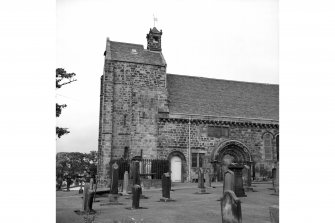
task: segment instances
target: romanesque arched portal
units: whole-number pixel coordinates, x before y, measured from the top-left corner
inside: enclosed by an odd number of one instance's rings
[[[246,166],[246,167],[248,171],[248,184],[251,184],[251,170],[253,161],[252,158],[251,154],[247,146],[240,142],[235,140],[230,140],[220,143],[217,148],[212,155],[212,159],[216,164],[217,162],[218,179],[221,180],[221,168],[218,167],[221,166],[224,157],[229,156],[232,158],[232,163],[234,163]]]
[[[232,161],[235,163],[244,164],[250,164],[252,161],[252,157],[250,153],[248,148],[242,143],[238,141],[234,140],[230,140],[222,143],[218,146],[213,155],[214,160],[215,160],[219,163],[221,163],[223,159],[226,155],[230,155],[233,159]]]

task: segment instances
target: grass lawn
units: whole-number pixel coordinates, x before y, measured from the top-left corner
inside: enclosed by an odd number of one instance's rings
[[[93,209],[97,211],[94,223],[113,223],[114,220],[119,220],[133,218],[140,222],[141,218],[146,223],[203,223],[207,222],[212,223],[216,223],[221,222],[220,202],[218,200],[222,194],[222,185],[216,188],[206,189],[211,194],[195,194],[198,190],[195,183],[194,188],[182,189],[176,189],[171,192],[171,198],[177,200],[174,202],[159,202],[162,195],[161,191],[145,191],[142,193],[150,198],[140,200],[140,206],[147,209],[131,210],[125,209],[131,206],[132,199],[128,199],[124,196],[120,196],[119,201],[124,205],[118,205],[100,206],[100,203],[107,202],[108,197],[98,197],[99,202],[93,203]],[[275,205],[279,205],[279,197],[273,194],[272,185],[269,183],[252,184],[256,192],[246,192],[247,197],[240,197],[242,209],[242,220],[246,223],[270,223],[269,212],[269,206]],[[58,191],[57,196],[56,211],[57,223],[83,223],[83,217],[76,214],[74,210],[82,208],[82,198],[77,191],[64,192]]]

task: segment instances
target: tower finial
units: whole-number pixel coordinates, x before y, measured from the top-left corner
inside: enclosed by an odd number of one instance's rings
[[[153,15],[154,26],[155,28],[155,22],[158,22],[157,16],[156,18],[154,14]]]

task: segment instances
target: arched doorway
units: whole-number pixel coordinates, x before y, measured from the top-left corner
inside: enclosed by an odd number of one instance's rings
[[[216,160],[220,163],[222,162],[224,157],[229,155],[232,159],[233,164],[234,163],[243,164],[249,164],[253,161],[252,160],[250,153],[248,149],[243,143],[234,140],[228,141],[227,141],[221,144],[216,151]]]
[[[172,151],[168,156],[168,159],[170,163],[171,179],[172,182],[184,182],[186,175],[187,177],[186,170],[186,160],[184,155],[182,152],[178,151],[174,150],[176,151]]]
[[[213,151],[212,155],[212,159],[216,164],[217,162],[217,177],[220,182],[222,179],[221,167],[224,157],[230,157],[232,162],[246,167],[247,174],[246,178],[248,183],[246,184],[250,185],[251,183],[251,174],[254,169],[252,164],[253,164],[252,158],[248,148],[242,143],[238,141],[234,140],[230,140],[222,142],[219,146],[218,146],[216,150]]]
[[[173,156],[171,159],[170,164],[171,162],[171,181],[174,182],[181,182],[182,163],[181,158],[177,156]]]

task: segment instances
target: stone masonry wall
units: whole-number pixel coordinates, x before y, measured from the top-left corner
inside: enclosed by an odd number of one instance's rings
[[[140,156],[142,150],[143,158],[157,158],[157,135],[158,131],[157,126],[158,112],[168,112],[166,82],[166,67],[161,66],[114,61],[105,60],[105,72],[103,79],[103,92],[101,98],[102,104],[100,118],[101,124],[99,130],[99,178],[102,183],[108,179],[107,173],[109,162],[111,158],[116,159],[124,157],[126,146],[128,149],[128,158],[132,158],[136,156]]]
[[[256,176],[260,177],[259,173],[260,171],[260,164],[264,165],[264,171],[270,172],[275,162],[276,158],[275,136],[280,133],[279,132],[278,128],[252,127],[244,127],[240,125],[229,125],[229,136],[220,138],[208,137],[208,126],[212,124],[201,124],[201,122],[192,121],[190,125],[190,134],[189,133],[189,126],[188,121],[184,122],[173,120],[175,121],[163,121],[159,122],[158,152],[158,156],[163,158],[168,156],[172,151],[180,151],[186,158],[186,162],[183,175],[185,181],[188,174],[188,165],[187,165],[189,158],[188,152],[189,136],[190,135],[190,147],[192,152],[205,151],[205,157],[207,158],[207,162],[210,161],[213,150],[217,149],[222,142],[228,140],[236,140],[246,145],[250,152],[256,165]],[[272,150],[273,160],[265,160],[264,153],[264,141],[262,138],[264,133],[270,132],[272,136]],[[192,168],[191,175],[195,175],[195,168]]]

